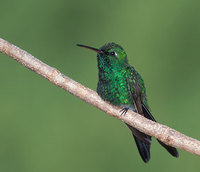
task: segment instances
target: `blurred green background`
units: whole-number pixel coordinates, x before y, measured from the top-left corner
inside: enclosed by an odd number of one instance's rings
[[[11,1],[1,0],[0,11],[0,37],[22,48],[49,65],[55,67],[68,76],[90,88],[96,91],[97,75],[97,69],[96,54],[91,51],[74,46],[78,43],[99,47],[108,42],[115,42],[123,46],[127,53],[130,63],[138,70],[145,80],[149,102],[154,116],[158,121],[199,140],[199,126],[200,116],[199,112],[200,62],[200,21],[200,1],[192,0],[170,0],[166,1],[154,0],[125,0],[121,1],[109,0],[86,0],[82,1],[70,0],[25,0]],[[199,158],[179,149],[180,158],[176,159],[170,156],[154,139],[151,150],[151,159],[148,164],[144,164],[139,155],[130,131],[122,122],[109,116],[66,92],[4,55],[0,53],[0,77],[1,81],[0,90],[0,172],[34,172],[93,171],[98,172],[107,171],[111,172],[154,171],[162,170],[162,172],[177,171],[191,171],[195,172],[200,170]]]

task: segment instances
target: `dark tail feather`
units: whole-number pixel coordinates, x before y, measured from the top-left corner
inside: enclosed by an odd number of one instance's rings
[[[169,146],[158,140],[157,141],[171,154],[171,155],[177,158],[179,157],[179,154],[176,148]]]
[[[142,141],[133,135],[134,138],[139,152],[142,159],[146,164],[150,159],[150,144],[148,144]]]
[[[134,138],[139,152],[141,157],[146,164],[150,159],[150,151],[151,137],[143,133],[142,133],[138,130],[131,126],[127,124],[126,124],[129,128],[131,131]]]
[[[151,137],[141,132],[135,128],[127,124],[126,124],[129,128],[131,131],[133,135],[134,136],[141,140],[143,142],[147,144],[151,144]]]
[[[158,140],[158,141],[171,155],[175,157],[179,157],[179,155],[177,149],[173,147],[169,146]],[[151,120],[156,122],[156,121],[144,104],[142,104],[142,106],[143,112],[145,117]]]

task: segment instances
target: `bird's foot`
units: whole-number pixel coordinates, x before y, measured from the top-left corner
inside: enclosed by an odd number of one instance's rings
[[[125,116],[127,112],[129,109],[128,107],[124,107],[121,111],[120,109],[121,115],[121,116]]]

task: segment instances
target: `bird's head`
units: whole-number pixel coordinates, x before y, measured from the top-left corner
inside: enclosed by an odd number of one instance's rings
[[[128,63],[127,56],[126,52],[124,50],[120,45],[113,43],[109,43],[104,45],[99,49],[95,48],[92,47],[79,44],[76,45],[82,47],[83,47],[94,51],[98,53],[97,56],[100,58],[104,59],[108,59],[109,61],[113,61],[121,63]]]

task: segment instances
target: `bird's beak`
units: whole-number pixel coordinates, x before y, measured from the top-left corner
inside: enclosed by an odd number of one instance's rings
[[[77,45],[77,46],[89,49],[101,54],[105,53],[102,51],[102,50],[94,48],[89,46],[78,44]]]

